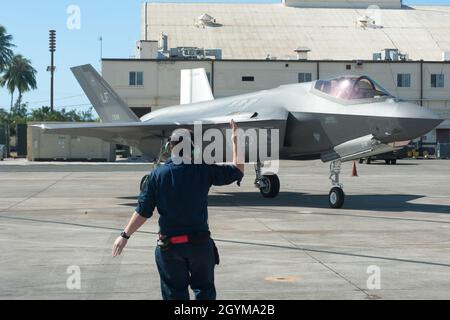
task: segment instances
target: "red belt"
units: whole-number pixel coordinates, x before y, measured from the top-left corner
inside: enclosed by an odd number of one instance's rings
[[[189,238],[188,235],[182,235],[180,236],[170,237],[169,240],[171,244],[182,244],[187,243],[189,242]]]

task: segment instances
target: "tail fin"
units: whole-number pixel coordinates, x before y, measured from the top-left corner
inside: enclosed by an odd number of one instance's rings
[[[103,122],[139,122],[140,120],[120,97],[98,73],[91,65],[83,65],[71,68],[72,72],[102,121]]]
[[[181,70],[180,98],[180,104],[187,104],[206,101],[210,101],[214,99],[210,85],[204,68],[200,68],[198,69],[191,69]]]

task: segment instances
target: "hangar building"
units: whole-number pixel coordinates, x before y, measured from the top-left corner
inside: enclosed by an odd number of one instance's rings
[[[400,0],[325,0],[321,1],[303,0],[284,0],[280,3],[268,4],[176,3],[143,3],[141,9],[141,38],[136,45],[136,57],[127,59],[102,59],[103,76],[133,109],[139,117],[152,110],[179,103],[180,69],[205,67],[215,96],[222,97],[271,88],[284,84],[322,79],[344,74],[362,74],[370,76],[396,96],[434,110],[447,120],[435,130],[420,139],[424,146],[450,142],[450,6],[404,6]]]

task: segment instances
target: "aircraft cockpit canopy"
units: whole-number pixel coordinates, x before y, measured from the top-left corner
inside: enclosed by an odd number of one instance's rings
[[[317,90],[333,97],[345,100],[372,99],[392,96],[388,92],[373,80],[366,76],[347,76],[343,77],[340,77],[328,80],[320,80],[316,81],[315,88]]]

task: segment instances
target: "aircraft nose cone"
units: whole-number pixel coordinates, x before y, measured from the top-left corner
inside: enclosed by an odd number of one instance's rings
[[[444,119],[440,118],[437,114],[429,109],[412,104],[405,104],[401,106],[404,115],[399,122],[399,131],[403,133],[402,136],[404,135],[405,140],[410,139],[414,139],[424,135],[431,131],[444,121]]]
[[[440,119],[417,119],[412,118],[408,119],[404,119],[400,120],[400,130],[403,134],[405,140],[410,139],[414,139],[422,136],[431,131],[439,125],[444,120]]]

